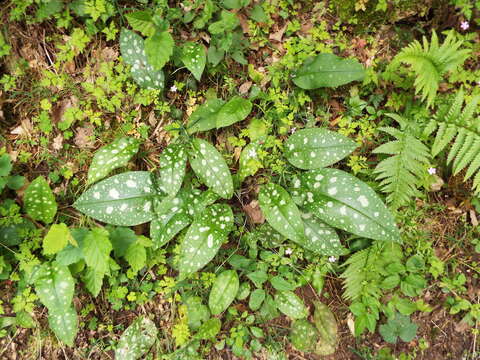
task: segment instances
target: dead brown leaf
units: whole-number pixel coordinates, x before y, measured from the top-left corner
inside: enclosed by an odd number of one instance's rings
[[[285,31],[286,31],[287,25],[286,23],[283,27],[282,27],[277,31],[271,34],[270,33],[269,39],[273,41],[276,41],[281,42]]]
[[[54,138],[52,146],[54,150],[61,150],[63,146],[63,137],[61,133],[60,133]]]
[[[245,15],[237,13],[237,16],[239,20],[242,30],[244,34],[249,34],[249,28],[248,21]]]
[[[242,94],[246,94],[248,92],[252,85],[252,82],[250,81],[248,81],[244,83],[239,87],[239,93]]]
[[[21,125],[18,126],[11,131],[12,136],[13,135],[17,135],[20,137],[30,137],[33,132],[33,126],[30,120],[26,119],[25,119],[21,121]]]
[[[243,205],[243,209],[248,216],[252,224],[261,224],[265,222],[265,218],[261,210],[259,205],[258,200],[253,200],[248,204],[244,206]]]
[[[92,140],[94,133],[93,129],[94,130],[92,125],[88,124],[83,127],[77,128],[76,134],[74,140],[75,145],[81,149],[86,149],[95,147],[94,146],[94,141]]]
[[[474,227],[478,226],[479,223],[477,218],[475,210],[471,209],[470,208],[469,213],[471,222]]]

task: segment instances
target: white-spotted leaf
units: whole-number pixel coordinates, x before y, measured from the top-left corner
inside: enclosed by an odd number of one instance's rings
[[[201,132],[210,130],[216,128],[216,116],[217,114],[225,103],[223,100],[215,98],[207,100],[204,104],[202,104],[190,115],[187,127],[189,133],[192,134],[196,132]]]
[[[145,51],[148,63],[152,66],[154,70],[158,71],[162,69],[170,58],[173,53],[174,41],[171,35],[168,31],[161,31],[157,30],[154,34],[146,39],[144,44],[145,46]]]
[[[67,309],[71,307],[74,291],[74,280],[68,267],[60,265],[54,262],[51,265],[47,263],[41,265],[35,277],[34,285],[37,295],[44,306],[53,311],[58,310]]]
[[[115,358],[125,360],[136,360],[141,358],[152,346],[156,341],[158,330],[154,322],[147,318],[143,317],[138,317],[123,333],[118,343],[115,353]]]
[[[300,319],[308,317],[308,310],[301,299],[294,293],[290,291],[282,291],[276,293],[275,298],[275,303],[278,309],[284,314],[288,316],[293,319]]]
[[[139,142],[137,139],[127,137],[123,137],[116,140],[110,144],[99,149],[94,156],[88,172],[88,177],[87,184],[91,184],[105,177],[113,170],[121,167],[127,165],[128,161],[138,152]]]
[[[269,183],[261,188],[259,195],[259,205],[266,219],[271,226],[281,234],[291,240],[301,243],[304,237],[304,228],[300,212],[288,193],[285,189],[278,185],[273,183]]]
[[[305,238],[304,242],[300,244],[306,249],[318,254],[331,256],[333,255],[338,256],[345,253],[346,249],[342,247],[339,237],[335,230],[333,228],[326,224],[316,217],[309,213],[303,213],[302,218],[305,230]]]
[[[334,353],[338,342],[338,326],[335,317],[333,313],[328,307],[329,306],[317,301],[313,303],[315,307],[314,319],[314,323],[318,331],[320,339],[317,344],[315,351],[316,354],[324,356],[329,355]]]
[[[200,81],[203,72],[206,64],[206,53],[205,49],[202,45],[192,42],[186,42],[182,48],[181,60],[187,68],[193,74],[197,81]]]
[[[214,283],[210,292],[209,296],[209,300],[208,304],[212,315],[218,315],[227,309],[229,305],[233,302],[237,294],[239,286],[239,279],[237,274],[235,270],[227,270],[219,274]]]
[[[223,198],[228,199],[232,197],[233,193],[233,182],[231,174],[224,159],[215,147],[204,140],[196,138],[192,140],[192,147],[189,153],[190,164],[193,170],[202,182]]]
[[[338,133],[321,128],[311,128],[300,130],[291,135],[285,143],[285,156],[291,164],[301,169],[315,169],[328,166],[344,158],[355,150],[357,146],[354,141]]]
[[[216,116],[216,128],[226,127],[243,120],[249,115],[252,109],[252,104],[250,101],[239,96],[235,96],[222,106]]]
[[[346,84],[353,81],[362,81],[365,75],[365,71],[362,65],[355,59],[343,59],[333,54],[324,53],[316,56],[316,57],[307,59],[297,71],[293,75],[293,82],[302,89],[315,89],[323,87],[335,87]]]
[[[184,213],[175,213],[173,214],[166,214],[159,216],[159,218],[152,220],[150,224],[150,236],[153,241],[154,249],[160,248],[174,238],[177,234],[191,223],[190,217]]]
[[[76,335],[78,330],[77,321],[77,314],[74,308],[71,306],[65,309],[61,309],[49,310],[48,319],[49,325],[59,340],[69,346],[73,346]]]
[[[259,169],[263,167],[262,163],[260,162],[259,157],[258,151],[260,150],[262,145],[258,142],[252,142],[245,146],[242,151],[240,156],[239,163],[239,167],[238,176],[242,182],[247,176],[251,176],[255,174]]]
[[[47,182],[42,176],[40,176],[33,180],[25,191],[24,198],[24,205],[26,213],[33,219],[47,223],[47,224],[52,222],[57,211],[57,204],[54,195]]]
[[[160,178],[160,188],[169,195],[174,196],[177,194],[181,187],[185,174],[185,170],[187,159],[187,153],[183,144],[169,144],[160,155],[160,168],[159,172]]]
[[[152,206],[153,199],[157,196],[152,183],[151,174],[145,171],[131,171],[110,177],[94,185],[80,196],[73,205],[76,209],[93,218],[110,224],[122,226],[132,226],[144,223],[152,220],[155,216]]]

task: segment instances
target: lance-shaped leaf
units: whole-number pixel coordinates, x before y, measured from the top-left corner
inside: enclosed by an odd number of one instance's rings
[[[400,236],[392,216],[377,194],[366,184],[355,177],[343,171],[336,169],[325,168],[325,169],[312,170],[302,174],[301,178],[293,186],[305,194],[304,208],[331,226],[365,237],[379,240],[394,241],[400,241]]]
[[[50,310],[58,310],[67,309],[71,307],[74,290],[74,281],[67,266],[62,266],[56,263],[49,264],[45,263],[39,268],[34,280],[35,290],[41,302]]]
[[[160,188],[169,195],[174,196],[177,194],[181,187],[185,174],[185,170],[187,158],[187,153],[183,144],[171,144],[160,154],[160,168],[159,172],[160,178]]]
[[[336,320],[334,315],[330,309],[324,304],[320,302],[315,302],[314,305],[315,305],[314,322],[319,334],[319,340],[315,349],[315,353],[322,356],[327,355],[334,353],[337,345],[338,337],[338,328]]]
[[[286,190],[274,183],[269,183],[261,188],[259,195],[259,204],[264,215],[269,224],[282,235],[296,242],[302,243],[304,236],[304,228],[300,213],[297,207]]]
[[[42,221],[47,224],[52,222],[57,210],[57,204],[54,196],[46,180],[41,176],[40,176],[33,180],[25,191],[24,198],[24,205],[26,213],[34,220]]]
[[[205,49],[202,45],[192,42],[188,42],[184,44],[182,49],[181,60],[187,68],[193,74],[197,81],[200,81],[203,72],[206,64],[206,53]]]
[[[316,344],[318,339],[318,333],[315,327],[308,320],[304,319],[300,319],[293,322],[290,333],[290,340],[293,346],[297,349],[304,352],[309,352],[315,349]]]
[[[346,250],[341,244],[338,235],[334,229],[310,213],[303,213],[302,218],[305,230],[305,238],[304,242],[300,244],[306,249],[318,254],[325,255],[342,255]]]
[[[184,213],[177,213],[173,214],[165,214],[156,219],[153,219],[150,224],[150,236],[153,241],[154,249],[160,248],[174,238],[177,234],[191,223],[190,217]]]
[[[239,286],[239,279],[237,274],[235,270],[227,270],[218,275],[213,285],[209,295],[209,307],[213,315],[218,315],[224,311],[225,311],[235,298],[237,294]]]
[[[152,66],[154,70],[161,70],[165,65],[170,58],[173,53],[174,41],[171,35],[168,31],[163,31],[157,30],[152,36],[148,37],[145,41],[145,51],[147,58],[148,63]]]
[[[122,29],[120,35],[120,48],[123,60],[128,64],[131,65],[131,73],[133,78],[137,84],[144,88],[151,89],[164,89],[164,73],[160,70],[156,70],[148,63],[145,48],[144,38],[135,33],[127,29]]]
[[[78,330],[77,318],[77,314],[73,306],[65,309],[59,309],[49,310],[48,318],[49,326],[54,332],[58,339],[64,343],[69,346],[73,346],[76,335]]]
[[[249,115],[252,109],[252,104],[250,101],[239,96],[235,96],[222,106],[216,116],[216,128],[226,127],[243,120]]]
[[[102,181],[94,185],[80,196],[73,205],[76,209],[93,218],[110,224],[124,226],[132,226],[144,223],[152,220],[155,216],[152,207],[152,202],[157,193],[152,184],[151,173],[144,171],[132,171],[113,176]]]
[[[189,155],[190,164],[195,173],[202,182],[223,198],[228,199],[232,197],[233,193],[233,181],[228,167],[224,159],[215,147],[204,140],[195,138],[192,142],[192,148]]]
[[[150,319],[143,317],[138,317],[123,333],[118,343],[117,348],[115,351],[115,358],[125,360],[136,360],[142,357],[152,346],[155,342],[158,332],[156,325]]]
[[[223,100],[215,98],[208,100],[203,104],[198,107],[191,115],[188,122],[187,129],[190,134],[197,132],[207,131],[216,128],[216,116],[217,114],[225,103]]]
[[[305,306],[302,300],[294,293],[290,291],[284,291],[276,293],[275,298],[275,303],[278,309],[284,314],[288,316],[293,319],[300,319],[308,317],[308,310]]]
[[[307,59],[301,67],[293,75],[293,82],[302,89],[316,89],[322,87],[335,87],[346,84],[353,81],[362,81],[365,75],[365,71],[362,65],[355,59],[343,59],[333,54],[324,53],[312,58]]]
[[[355,150],[357,146],[354,141],[338,133],[321,128],[312,128],[308,129],[303,129],[296,132],[289,137],[285,144],[285,156],[292,165],[302,169],[315,169],[328,166],[344,158]]]
[[[128,161],[138,152],[139,144],[139,140],[132,138],[124,137],[116,140],[110,144],[99,149],[95,154],[89,169],[87,184],[91,184],[105,177],[113,170],[121,167],[127,165]]]
[[[182,243],[179,264],[180,277],[183,278],[201,268],[213,259],[222,244],[226,239],[233,226],[233,214],[231,208],[225,204],[215,204],[205,210],[193,223],[190,227]]]

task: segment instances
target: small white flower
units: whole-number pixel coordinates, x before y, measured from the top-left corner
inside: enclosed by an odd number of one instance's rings
[[[336,262],[336,260],[337,260],[335,256],[330,256],[328,259],[328,261],[332,263]]]
[[[294,251],[290,248],[288,248],[285,250],[285,254],[287,255],[291,255],[293,252]]]
[[[253,157],[252,158],[257,156],[256,149],[253,148],[249,150],[248,155],[249,157]]]
[[[460,26],[462,30],[465,30],[469,29],[469,22],[467,21],[462,21]]]
[[[297,130],[295,126],[294,128],[293,128],[290,130],[291,134],[295,133],[296,129]]]
[[[177,92],[177,88],[174,84],[172,87],[171,85],[170,91],[173,92]]]
[[[432,167],[428,169],[428,173],[431,175],[435,175],[436,173],[436,168],[432,168]]]

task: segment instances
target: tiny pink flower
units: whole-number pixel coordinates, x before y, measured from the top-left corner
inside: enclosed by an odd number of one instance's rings
[[[467,21],[462,21],[460,25],[461,29],[464,30],[468,30],[469,28],[469,22]]]
[[[436,168],[431,167],[431,168],[428,169],[428,173],[431,175],[435,175],[436,173]]]

